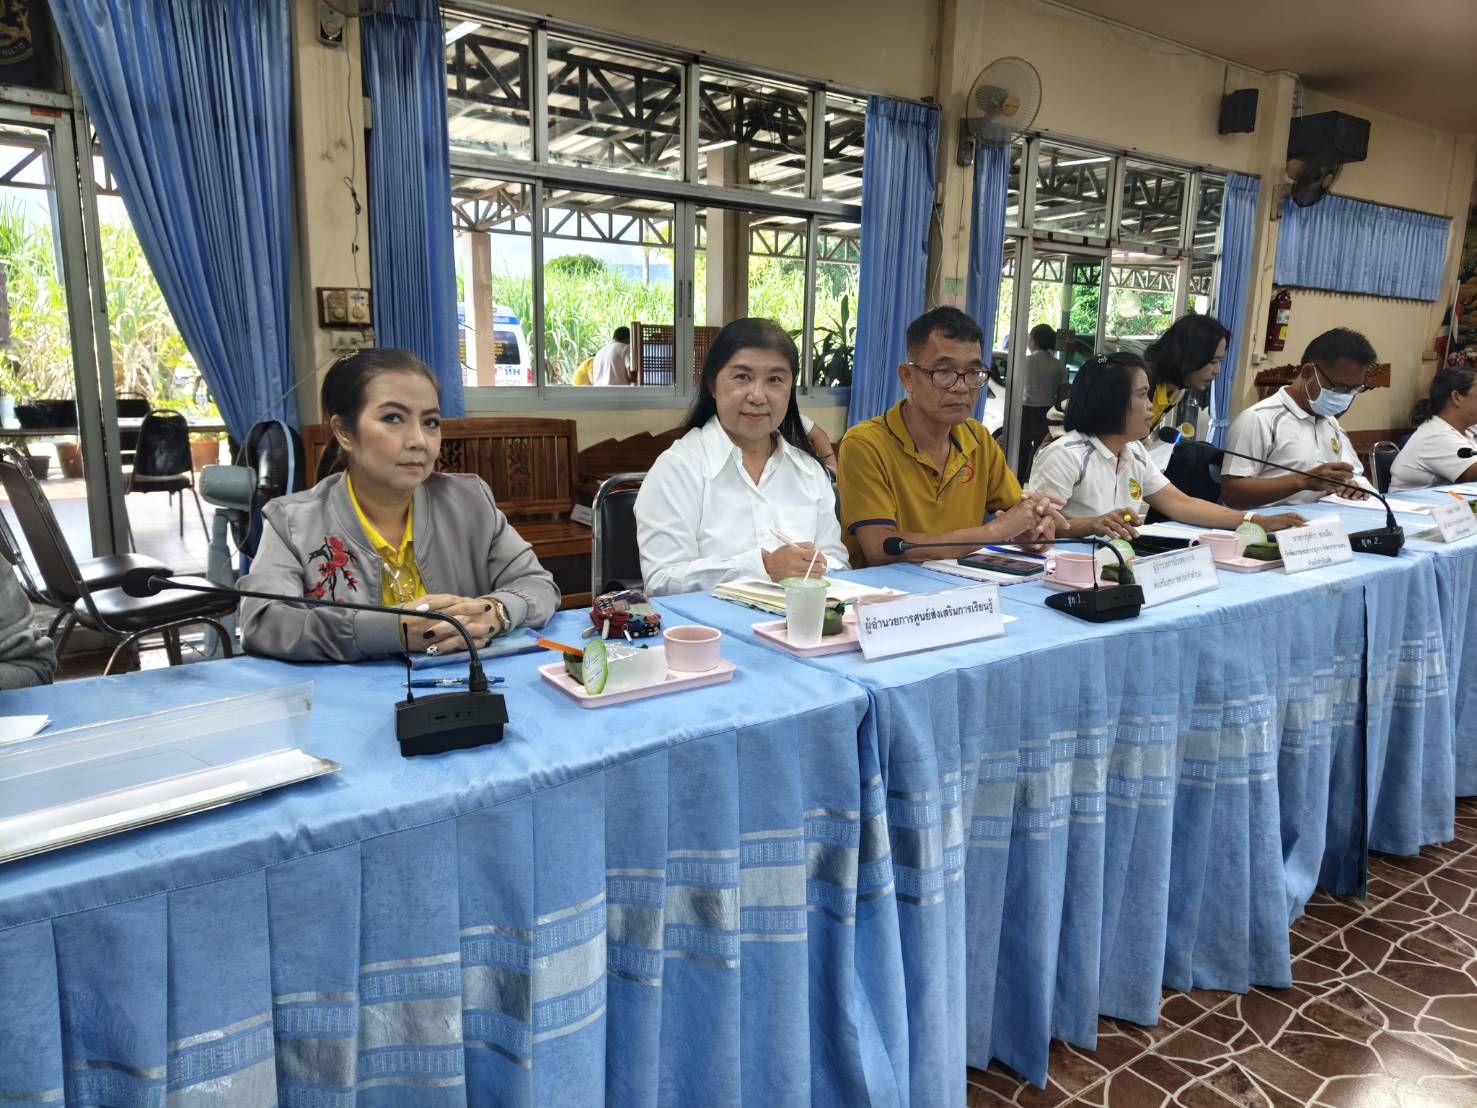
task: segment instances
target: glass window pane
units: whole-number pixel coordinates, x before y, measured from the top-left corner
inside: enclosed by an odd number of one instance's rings
[[[822,194],[826,199],[861,204],[866,108],[866,101],[827,92],[825,103],[824,174]]]
[[[818,231],[813,344],[813,382],[818,387],[841,387],[850,386],[856,339],[857,296],[859,287],[860,224],[822,219]]]
[[[1219,254],[1219,236],[1225,185],[1225,178],[1202,175],[1194,225],[1192,248],[1195,253]]]
[[[453,151],[466,150],[522,159],[532,157],[532,138],[529,79],[531,51],[530,35],[526,30],[478,20],[449,16],[445,20],[449,144]]]
[[[735,76],[703,69],[700,84],[698,166],[699,181],[708,184],[748,188],[793,195],[806,194],[807,127],[810,97],[806,89],[756,78]]]
[[[1199,314],[1210,314],[1214,298],[1214,288],[1216,260],[1208,257],[1191,259],[1189,282],[1187,293],[1187,311]]]
[[[556,163],[618,170],[676,178],[681,175],[682,66],[614,48],[596,48],[551,35],[548,39],[549,160]]]
[[[674,211],[671,202],[566,189],[552,189],[545,192],[543,253],[545,378],[548,386],[597,384],[595,356],[611,342],[618,326],[630,329],[629,367],[624,367],[629,385],[673,387],[672,352],[674,313],[673,241]]]
[[[1005,219],[1005,227],[1021,227],[1022,165],[1024,153],[1024,142],[1018,139],[1011,144],[1011,156],[1007,190],[1007,203]]]
[[[532,330],[532,186],[524,183],[452,175],[452,207],[458,296],[459,347],[464,383],[470,387],[530,386],[534,384]]]
[[[711,206],[696,209],[697,233],[694,325],[716,329],[735,319],[751,316],[775,319],[800,345],[804,327],[805,266],[807,246],[807,217],[788,214]],[[844,253],[844,246],[832,244]]]
[[[1107,234],[1108,189],[1113,159],[1106,155],[1043,141],[1039,145],[1033,220],[1034,229],[1043,232],[1063,233],[1102,238]]]
[[[1127,348],[1142,353],[1142,346],[1166,330],[1173,320],[1173,309],[1178,265],[1156,255],[1116,252],[1109,267],[1109,297],[1105,328],[1105,349]]]
[[[1184,206],[1188,177],[1186,172],[1129,160],[1125,168],[1119,237],[1124,240],[1176,249],[1180,248]]]

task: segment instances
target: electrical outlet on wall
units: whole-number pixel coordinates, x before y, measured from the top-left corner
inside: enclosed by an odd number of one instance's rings
[[[337,329],[329,331],[330,349],[336,352],[357,350],[373,345],[373,331],[367,328],[360,330],[341,330]]]
[[[318,287],[316,291],[318,304],[319,326],[325,329],[345,328],[362,329],[370,326],[372,321],[370,290],[363,288],[344,288]]]

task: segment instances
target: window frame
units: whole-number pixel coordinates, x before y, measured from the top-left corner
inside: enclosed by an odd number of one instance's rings
[[[442,6],[443,21],[461,18],[494,21],[527,29],[531,36],[530,113],[533,133],[530,159],[451,147],[449,160],[452,176],[472,175],[531,186],[532,319],[522,323],[534,356],[534,385],[521,387],[465,386],[464,397],[468,414],[531,412],[555,406],[560,410],[686,409],[694,393],[689,375],[678,373],[673,386],[617,387],[549,385],[545,377],[543,260],[545,195],[552,189],[570,188],[620,197],[642,197],[673,204],[673,306],[678,350],[693,349],[697,208],[713,206],[804,217],[807,243],[799,395],[819,406],[847,406],[850,387],[818,387],[812,383],[820,223],[826,219],[861,224],[861,205],[824,198],[825,102],[829,93],[864,102],[871,93],[844,86],[551,19],[540,19],[496,5],[466,0]],[[674,178],[554,162],[549,159],[548,38],[551,33],[563,37],[577,36],[593,48],[631,50],[682,66],[681,173]],[[808,96],[806,185],[801,195],[699,183],[698,89],[707,70],[727,76],[747,76],[805,88]]]

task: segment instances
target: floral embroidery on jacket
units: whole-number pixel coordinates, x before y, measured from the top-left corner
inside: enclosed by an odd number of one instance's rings
[[[343,539],[336,536],[325,536],[323,545],[308,554],[309,560],[319,559],[317,564],[318,578],[316,583],[305,590],[305,595],[318,599],[334,596],[341,575],[347,590],[357,591],[357,581],[352,568],[358,564],[357,555],[347,547]]]

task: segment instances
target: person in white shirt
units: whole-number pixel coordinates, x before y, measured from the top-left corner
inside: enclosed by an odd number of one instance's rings
[[[613,331],[612,341],[601,348],[594,357],[591,373],[590,384],[596,386],[623,386],[631,383],[629,368],[629,351],[630,335],[629,328],[622,326]]]
[[[1477,451],[1477,436],[1473,429],[1477,422],[1477,366],[1447,366],[1438,370],[1432,380],[1427,398],[1417,402],[1411,414],[1411,420],[1416,429],[1399,453],[1392,466],[1390,492],[1425,488],[1435,485],[1477,480],[1477,454],[1462,458],[1457,452],[1464,448]]]
[[[1233,507],[1250,508],[1279,503],[1310,503],[1332,493],[1353,499],[1364,499],[1372,489],[1350,439],[1337,420],[1366,388],[1367,376],[1377,356],[1364,335],[1338,327],[1320,335],[1307,346],[1297,378],[1278,392],[1242,412],[1230,426],[1227,449],[1309,472],[1309,477],[1227,455],[1222,466],[1222,500]],[[1343,488],[1340,484],[1355,484],[1359,488]]]
[[[718,333],[706,357],[697,397],[682,427],[684,434],[656,460],[643,482],[634,507],[645,589],[652,596],[710,589],[722,581],[745,578],[780,580],[849,568],[841,537],[832,482],[806,440],[794,389],[800,357],[791,337],[773,320],[748,318],[729,323]]]
[[[1134,353],[1122,352],[1094,357],[1079,369],[1070,391],[1065,420],[1066,433],[1040,450],[1026,490],[1059,497],[1067,501],[1061,510],[1069,525],[1057,534],[1071,537],[1098,536],[1136,538],[1148,504],[1170,519],[1196,525],[1231,530],[1247,519],[1272,532],[1307,522],[1298,514],[1257,515],[1189,496],[1171,484],[1150,457],[1142,439],[1147,435],[1154,410],[1144,360]]]

